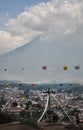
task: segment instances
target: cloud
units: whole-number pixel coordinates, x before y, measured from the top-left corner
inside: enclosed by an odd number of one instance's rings
[[[2,48],[0,47],[3,51],[4,50],[3,52],[5,52],[5,47],[6,48],[9,50],[13,48],[15,48],[29,41],[38,36],[43,36],[44,39],[48,41],[53,41],[62,37],[62,36],[74,33],[79,27],[83,25],[83,6],[83,1],[79,0],[52,0],[50,1],[44,4],[44,2],[37,5],[26,8],[24,11],[17,15],[17,17],[12,19],[9,19],[7,23],[5,23],[6,28],[6,32],[5,30],[1,31],[0,36],[3,31],[5,36],[0,37],[1,43]],[[5,35],[6,34],[7,32],[7,35]]]
[[[4,14],[7,16],[9,16],[9,13],[7,12]]]
[[[11,33],[4,31],[0,31],[0,53],[7,52],[10,50],[16,48],[14,47],[19,47],[23,42],[24,44],[24,39],[20,38],[22,37],[16,36],[12,36]]]

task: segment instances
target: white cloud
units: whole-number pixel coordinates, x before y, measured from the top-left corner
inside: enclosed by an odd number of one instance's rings
[[[83,3],[75,2],[76,1],[72,2],[71,0],[67,1],[65,0],[61,0],[55,1],[57,0],[52,0],[51,2],[43,3],[36,6],[33,6],[29,8],[20,14],[18,16],[16,19],[11,19],[7,24],[12,32],[15,33],[21,34],[22,35],[27,33],[28,34],[30,30],[31,30],[35,31],[39,33],[39,32],[43,33],[45,32],[50,34],[50,33],[54,34],[55,33],[57,39],[57,36],[61,34],[62,36],[62,32],[67,32],[65,31],[70,30],[69,32],[75,31],[79,25],[83,20],[81,16],[82,15],[81,8],[82,8],[81,5]]]
[[[9,13],[7,12],[4,14],[7,16],[9,16]]]
[[[15,47],[19,47],[23,42],[24,44],[24,39],[18,36],[13,36],[8,32],[4,31],[0,31],[0,53],[6,52],[15,48]]]
[[[25,43],[29,41],[35,37],[38,36],[44,35],[44,38],[50,40],[54,40],[63,36],[64,35],[70,34],[75,32],[79,27],[83,25],[83,13],[82,15],[83,9],[83,1],[75,0],[52,0],[50,1],[44,4],[44,2],[35,6],[30,7],[25,10],[25,11],[20,14],[15,18],[13,19],[9,19],[9,20],[6,24],[6,28],[7,32],[4,29],[4,34],[5,35],[1,36],[2,31],[0,34],[0,40],[2,45],[0,45],[0,48],[6,48],[9,50]],[[4,50],[5,53],[5,49],[1,49]],[[7,33],[7,35],[5,34]]]

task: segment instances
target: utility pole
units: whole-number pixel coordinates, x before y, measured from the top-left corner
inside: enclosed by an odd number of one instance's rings
[[[47,93],[49,95],[49,99],[48,106],[49,112],[51,110],[50,107],[51,102],[50,99],[50,95],[51,93],[55,93],[53,90],[52,92],[50,88],[48,88],[48,90],[43,93]]]

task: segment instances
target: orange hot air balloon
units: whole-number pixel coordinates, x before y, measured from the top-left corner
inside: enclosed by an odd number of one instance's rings
[[[47,68],[47,66],[45,65],[41,67],[43,68],[41,69],[46,70]]]
[[[32,83],[32,87],[36,86],[34,85],[36,84]]]
[[[63,69],[66,70],[69,68],[66,66],[64,66]]]

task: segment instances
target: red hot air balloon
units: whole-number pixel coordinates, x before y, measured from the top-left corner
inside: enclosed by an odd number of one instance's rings
[[[32,83],[32,87],[36,86],[34,85],[36,84]]]
[[[47,66],[45,65],[41,67],[43,68],[41,69],[46,70],[47,68]]]

